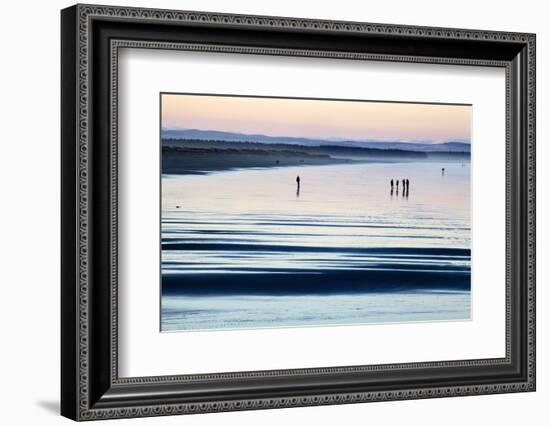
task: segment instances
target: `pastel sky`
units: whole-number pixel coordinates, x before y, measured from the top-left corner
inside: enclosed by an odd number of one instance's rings
[[[247,134],[261,134],[271,136],[286,136],[316,138],[334,138],[358,140],[380,140],[410,142],[429,142],[438,143],[452,140],[456,141],[469,142],[471,138],[471,106],[465,105],[422,104],[385,102],[310,100],[306,99],[290,99],[199,95],[162,94],[162,129],[192,129],[226,131]]]

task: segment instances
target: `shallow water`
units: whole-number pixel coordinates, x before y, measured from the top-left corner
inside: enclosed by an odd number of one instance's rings
[[[421,163],[376,163],[233,170],[202,175],[162,176],[162,266],[163,284],[161,330],[185,330],[316,325],[462,319],[470,319],[470,164],[425,162]],[[389,180],[393,179],[410,179],[408,198],[401,191],[390,194]],[[300,193],[296,191],[296,175],[301,177]]]
[[[237,296],[168,296],[162,305],[162,331],[169,331],[204,329],[218,330],[222,329],[308,326],[326,326],[331,325],[410,322],[452,320],[463,320],[469,318],[470,304],[469,292],[441,292],[419,291],[400,293],[373,293],[346,295],[308,295],[278,296],[247,295]]]

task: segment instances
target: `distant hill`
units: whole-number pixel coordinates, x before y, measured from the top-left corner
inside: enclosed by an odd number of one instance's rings
[[[210,130],[186,129],[164,129],[162,132],[162,139],[211,140],[233,142],[249,142],[269,144],[286,144],[308,146],[312,147],[329,146],[364,148],[371,148],[385,150],[396,150],[420,152],[470,152],[470,144],[458,141],[451,141],[443,143],[411,143],[395,141],[355,140],[349,140],[319,139],[298,137],[282,136],[277,137],[258,134],[247,134]]]

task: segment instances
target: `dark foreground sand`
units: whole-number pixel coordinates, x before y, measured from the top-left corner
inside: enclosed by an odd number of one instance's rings
[[[333,251],[350,256],[368,254],[387,261],[377,266],[373,264],[367,268],[351,269],[318,269],[314,271],[295,267],[285,270],[280,268],[272,270],[265,268],[262,272],[251,274],[242,269],[224,273],[206,273],[178,274],[162,273],[162,294],[214,295],[249,294],[341,294],[398,291],[438,290],[443,291],[470,291],[470,265],[452,264],[457,258],[470,259],[470,250],[456,248],[357,248],[303,247],[274,245],[270,246],[253,244],[225,244],[171,243],[163,242],[162,251],[178,250],[184,252],[188,250],[201,251],[217,250],[238,255],[252,251],[269,253],[286,251],[294,253],[302,251],[315,252],[326,255]],[[415,263],[396,261],[400,258],[416,259]],[[448,259],[448,264],[437,264],[443,259]]]

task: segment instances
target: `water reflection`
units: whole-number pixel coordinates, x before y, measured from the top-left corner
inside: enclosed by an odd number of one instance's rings
[[[287,292],[285,297],[301,297],[299,292],[311,294],[354,291],[377,292],[404,286],[410,291],[452,290],[462,294],[469,289],[470,263],[470,163],[462,167],[461,163],[396,163],[390,164],[354,164],[237,170],[200,175],[162,176],[162,264],[164,301],[181,294],[233,294]],[[322,324],[324,319],[314,315],[305,320],[303,311],[288,307],[301,305],[288,299],[288,306],[278,314],[291,324]],[[451,319],[434,297],[425,318]],[[218,327],[197,313],[193,318],[193,329]],[[205,312],[213,307],[208,298],[199,297],[193,309]],[[454,311],[452,318],[469,318],[469,296],[458,314]],[[277,326],[266,323],[269,314],[254,316],[253,326]],[[382,315],[376,319],[364,316],[351,321],[368,322],[392,321]],[[388,177],[397,175],[408,177],[395,180],[387,198]],[[179,325],[170,322],[170,329],[185,329],[190,325],[181,319]],[[381,303],[398,303],[389,296],[379,299]],[[414,182],[414,196],[409,200],[409,186]],[[447,172],[444,180],[437,177],[443,167]],[[407,318],[407,309],[404,304],[401,318]],[[387,307],[380,305],[377,312],[385,312]],[[237,310],[227,316],[240,317]],[[186,315],[169,311],[178,318]],[[341,312],[341,321],[350,316]],[[300,191],[304,181],[308,190]],[[253,306],[261,312],[261,304]]]

